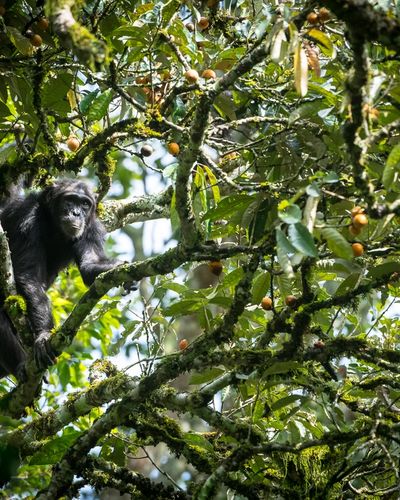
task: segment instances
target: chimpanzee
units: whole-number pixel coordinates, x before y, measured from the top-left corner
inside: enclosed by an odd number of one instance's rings
[[[73,261],[77,264],[85,284],[90,285],[99,274],[112,268],[121,263],[106,256],[103,247],[105,231],[95,213],[96,205],[95,196],[85,183],[77,180],[63,179],[37,193],[32,193],[25,197],[12,197],[3,204],[0,219],[2,225],[7,234],[11,255],[17,290],[25,299],[30,327],[34,336],[34,357],[39,368],[44,368],[54,362],[55,356],[49,342],[50,332],[53,327],[53,320],[51,306],[46,292],[60,271]],[[21,380],[25,377],[24,365],[26,358],[24,349],[3,307],[4,297],[0,297],[0,378],[11,373]],[[135,288],[133,283],[130,288]]]

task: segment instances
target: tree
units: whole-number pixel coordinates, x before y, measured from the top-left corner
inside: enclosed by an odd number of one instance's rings
[[[0,383],[0,478],[4,498],[34,496],[42,500],[78,496],[81,491],[111,488],[136,498],[397,498],[399,493],[400,398],[398,315],[400,266],[397,222],[399,215],[400,7],[393,0],[257,1],[230,2],[97,0],[77,3],[70,0],[1,0],[0,65],[0,186],[4,196],[20,178],[40,189],[56,177],[77,175],[97,184],[98,212],[108,232],[118,228],[135,249],[135,260],[103,274],[86,290],[74,266],[60,276],[50,293],[57,325],[50,342],[60,356],[46,377],[29,357],[25,384],[4,378]],[[171,220],[172,236],[161,252],[149,252],[145,228],[155,219]],[[7,295],[12,288],[6,234],[0,231],[0,285]],[[21,336],[25,327],[20,298],[10,295],[6,305]],[[140,291],[125,297],[117,287],[131,280],[141,280]],[[121,234],[109,248],[118,252]]]

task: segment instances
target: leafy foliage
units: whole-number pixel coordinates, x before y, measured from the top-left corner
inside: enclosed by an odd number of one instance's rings
[[[62,175],[80,175],[97,184],[100,216],[108,230],[122,228],[110,245],[110,253],[134,247],[135,261],[99,277],[87,291],[75,267],[60,275],[50,293],[57,327],[51,343],[62,353],[43,384],[31,361],[28,382],[17,387],[8,379],[0,380],[0,478],[3,497],[76,497],[84,486],[98,491],[108,487],[142,498],[397,498],[400,482],[399,418],[400,372],[398,301],[400,295],[399,228],[399,46],[400,12],[398,2],[365,0],[281,1],[97,1],[0,1],[0,183],[3,194],[22,176],[37,188]],[[124,297],[118,286],[133,279],[141,279],[140,291]],[[7,272],[1,268],[0,285],[7,291]],[[355,258],[352,243],[361,243],[363,254]],[[201,75],[211,68],[216,78]],[[151,222],[162,217],[163,227]],[[268,295],[268,308],[260,305]]]

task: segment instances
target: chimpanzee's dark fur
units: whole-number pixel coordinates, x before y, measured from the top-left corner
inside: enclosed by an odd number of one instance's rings
[[[26,300],[29,321],[34,337],[34,350],[36,362],[42,368],[54,362],[54,354],[50,348],[49,337],[53,324],[51,307],[46,291],[61,270],[74,260],[77,264],[85,284],[90,285],[99,274],[112,268],[120,262],[106,258],[103,247],[105,232],[95,213],[96,204],[94,195],[84,182],[73,180],[60,180],[53,185],[44,189],[40,192],[30,194],[26,197],[14,197],[3,203],[0,218],[3,228],[7,234],[12,260],[17,290]],[[3,307],[4,297],[0,297],[0,378],[10,373],[23,380],[26,354]]]

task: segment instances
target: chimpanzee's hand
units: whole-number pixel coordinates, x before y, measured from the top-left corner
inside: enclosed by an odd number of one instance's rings
[[[43,369],[55,363],[56,356],[50,344],[50,332],[44,331],[39,334],[35,340],[34,347],[34,358],[37,365],[39,369]]]
[[[131,292],[136,291],[138,288],[138,283],[135,281],[131,281],[123,284],[124,292],[123,291],[122,295],[127,295]]]

